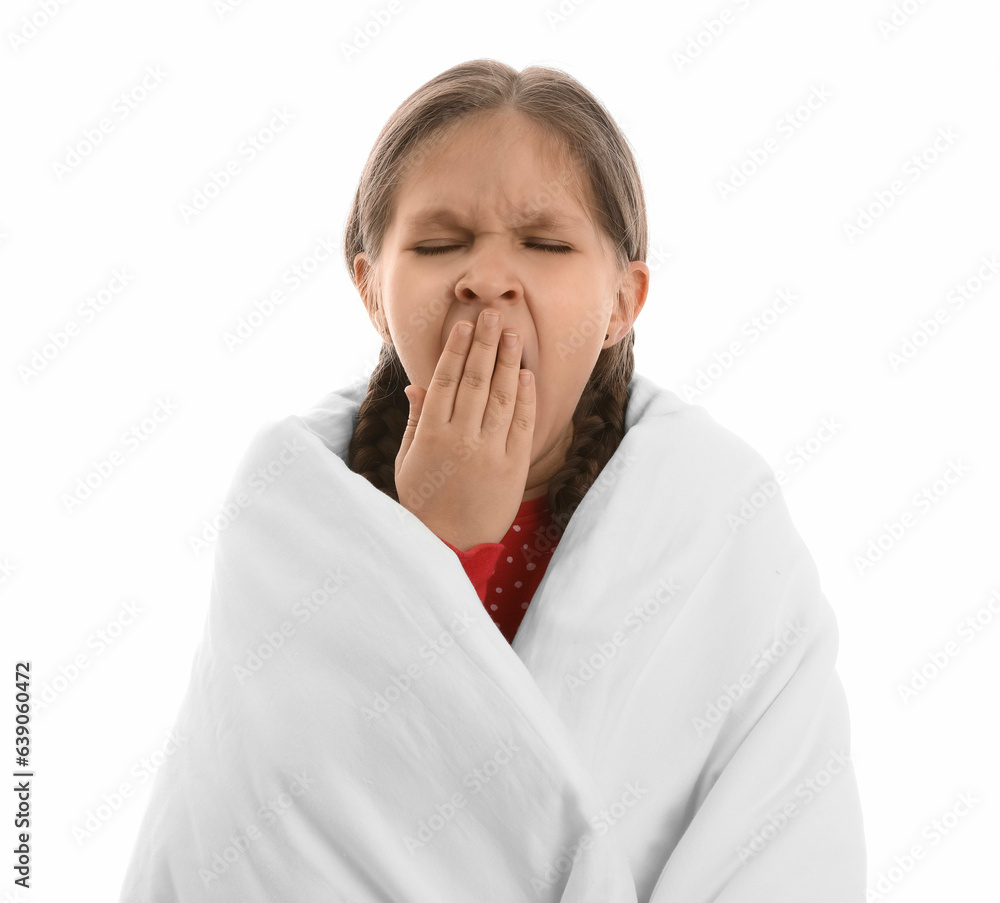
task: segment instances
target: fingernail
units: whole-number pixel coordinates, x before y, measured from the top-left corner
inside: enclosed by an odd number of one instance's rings
[[[487,326],[491,327],[495,327],[499,320],[499,315],[495,312],[489,311],[484,314],[484,321]]]

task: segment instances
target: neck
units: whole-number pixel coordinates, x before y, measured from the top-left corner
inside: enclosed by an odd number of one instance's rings
[[[549,483],[554,475],[560,471],[565,465],[567,453],[572,443],[573,435],[573,426],[571,418],[563,431],[561,437],[530,466],[524,492],[522,498],[522,502],[536,498],[548,492]]]

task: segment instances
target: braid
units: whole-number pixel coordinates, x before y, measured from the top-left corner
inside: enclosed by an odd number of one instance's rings
[[[569,519],[618,447],[625,433],[625,415],[628,399],[628,387],[634,371],[634,331],[630,330],[625,338],[601,352],[572,417],[573,435],[564,466],[549,481],[548,496],[551,515],[561,534]],[[395,483],[395,459],[398,454],[409,415],[409,403],[403,390],[409,384],[394,346],[386,342],[382,346],[378,363],[369,381],[368,391],[359,408],[355,430],[348,447],[348,466],[394,500],[399,501]]]
[[[409,414],[409,402],[403,390],[408,384],[404,369],[392,344],[384,341],[381,349],[379,360],[369,381],[368,390],[358,410],[356,426],[348,447],[348,467],[366,479],[398,503],[398,495],[395,484],[395,459],[400,449]]]
[[[634,371],[634,331],[630,329],[627,335],[614,345],[601,351],[573,415],[573,436],[563,467],[549,481],[548,498],[551,515],[560,532],[564,532],[569,519],[618,447],[625,433],[625,416],[628,399],[628,387]]]

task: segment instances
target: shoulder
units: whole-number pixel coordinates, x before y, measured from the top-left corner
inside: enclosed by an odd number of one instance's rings
[[[737,500],[760,482],[773,477],[773,470],[760,453],[741,437],[715,420],[704,407],[684,401],[675,393],[659,385],[644,375],[635,373],[630,384],[628,405],[626,411],[626,435],[622,443],[631,454],[643,462],[654,480],[672,482],[683,481],[699,494],[719,499]]]
[[[362,374],[340,388],[330,391],[303,413],[291,416],[302,428],[319,438],[326,447],[347,462],[347,449],[356,427],[358,411],[368,391],[369,377]]]
[[[256,469],[274,460],[286,462],[297,457],[316,439],[346,462],[348,446],[355,429],[358,411],[367,392],[369,377],[360,375],[344,386],[329,392],[302,413],[295,413],[263,422],[251,436],[241,462],[241,470]]]

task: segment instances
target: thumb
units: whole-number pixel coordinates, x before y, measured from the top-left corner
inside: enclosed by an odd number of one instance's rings
[[[414,438],[425,394],[421,388],[412,384],[405,387],[404,392],[410,404],[408,421],[402,439],[399,452],[397,456],[397,466],[401,464]]]

